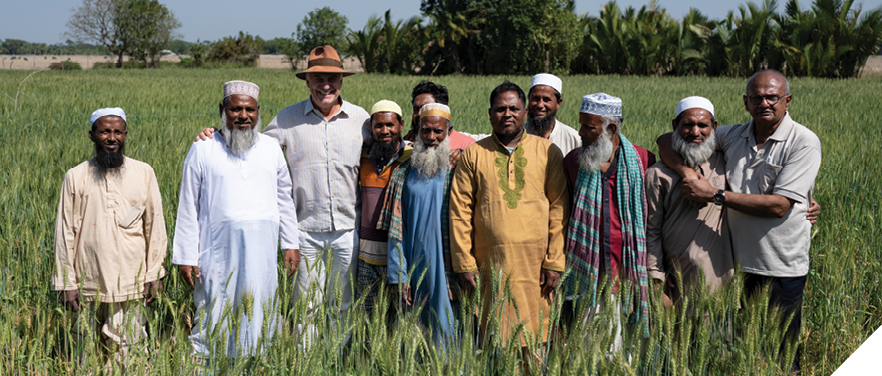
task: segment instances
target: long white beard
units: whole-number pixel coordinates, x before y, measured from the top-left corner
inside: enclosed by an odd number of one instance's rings
[[[238,156],[242,156],[258,142],[259,138],[261,124],[260,117],[258,116],[252,128],[248,131],[232,130],[227,127],[227,118],[225,113],[222,113],[221,118],[221,123],[220,132],[225,139],[227,145],[233,154]]]
[[[716,148],[716,143],[715,132],[712,130],[710,135],[700,144],[690,143],[685,141],[678,132],[672,132],[672,143],[673,147],[680,155],[683,159],[685,164],[691,168],[695,168],[708,160],[713,154]]]
[[[435,148],[425,146],[421,137],[417,137],[413,147],[413,153],[410,159],[412,166],[418,173],[420,178],[425,179],[429,179],[435,176],[440,169],[449,167],[450,150],[449,141],[449,137],[444,140]]]
[[[593,144],[587,146],[583,145],[579,157],[579,164],[581,169],[591,172],[600,170],[601,165],[609,160],[613,152],[614,145],[611,140],[612,134],[610,131],[604,130],[604,132],[597,138]]]

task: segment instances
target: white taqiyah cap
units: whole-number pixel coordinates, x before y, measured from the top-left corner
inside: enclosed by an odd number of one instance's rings
[[[549,86],[555,89],[559,95],[562,93],[562,80],[558,77],[554,75],[546,73],[541,73],[533,76],[530,88],[531,89],[535,86],[540,85],[544,85]]]
[[[235,80],[233,81],[229,81],[224,84],[224,99],[232,95],[246,95],[250,96],[256,100],[258,100],[259,92],[259,86],[251,82]]]
[[[380,100],[371,108],[370,115],[373,115],[379,112],[391,112],[396,114],[399,116],[403,116],[402,111],[399,105],[393,101],[387,100]]]
[[[581,113],[603,116],[622,116],[622,101],[620,98],[609,95],[605,93],[595,93],[593,94],[585,95],[582,99],[580,110]]]
[[[692,96],[681,100],[676,107],[676,115],[674,116],[679,116],[682,112],[689,109],[698,108],[703,109],[709,111],[712,116],[714,116],[714,107],[712,103],[706,98],[698,96]]]
[[[127,125],[126,115],[122,108],[116,107],[111,108],[104,108],[96,110],[92,113],[90,120],[90,125],[93,125],[95,121],[104,116],[116,116],[121,117]]]

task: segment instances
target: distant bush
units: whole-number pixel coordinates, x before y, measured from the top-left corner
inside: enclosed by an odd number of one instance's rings
[[[62,61],[64,62],[53,63],[48,67],[52,70],[83,70],[79,63],[74,62],[70,61]]]

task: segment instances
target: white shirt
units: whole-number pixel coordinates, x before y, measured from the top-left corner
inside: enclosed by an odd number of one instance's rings
[[[565,157],[571,151],[576,148],[581,147],[582,141],[578,133],[578,131],[563,123],[556,119],[555,120],[555,125],[548,139],[550,141],[560,148]],[[541,137],[545,136],[534,133],[530,122],[525,123],[525,129],[528,134],[532,134]]]
[[[274,306],[267,312],[260,308],[272,305],[278,285],[277,271],[279,238],[283,249],[298,249],[297,216],[291,194],[291,183],[284,157],[275,139],[259,134],[259,141],[243,156],[236,156],[230,152],[222,135],[217,132],[212,140],[198,141],[191,146],[184,163],[172,257],[173,264],[199,266],[201,276],[195,281],[194,300],[197,310],[197,320],[190,338],[196,353],[208,355],[207,334],[223,320],[233,319],[228,315],[223,315],[224,307],[236,308],[245,296],[253,298],[252,315],[242,314],[239,332],[231,332],[227,345],[227,355],[233,357],[239,354],[234,344],[238,338],[239,348],[248,353],[256,352],[259,336],[275,333],[276,311]]]

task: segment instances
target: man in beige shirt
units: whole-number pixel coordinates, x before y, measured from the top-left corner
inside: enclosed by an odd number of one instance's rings
[[[680,286],[687,293],[703,277],[705,284],[712,289],[719,288],[731,278],[734,272],[734,263],[726,217],[726,208],[718,205],[707,205],[697,208],[682,195],[682,178],[661,161],[646,170],[645,181],[647,212],[646,241],[647,245],[647,270],[650,277],[664,286],[665,306],[679,299]],[[714,106],[708,99],[701,97],[688,97],[679,102],[676,111],[676,117],[672,122],[672,146],[683,159],[685,164],[703,176],[716,189],[726,189],[726,162],[722,153],[716,151]]]
[[[75,332],[79,337],[81,346],[87,342],[82,339],[101,333],[101,341],[109,347],[119,346],[118,360],[124,358],[130,351],[129,347],[146,337],[146,317],[144,304],[154,301],[162,287],[161,279],[167,273],[162,265],[167,251],[167,238],[160,193],[153,169],[147,164],[124,156],[125,140],[127,135],[125,114],[121,108],[106,108],[95,111],[91,118],[92,127],[89,135],[96,148],[96,156],[69,170],[64,177],[57,216],[55,242],[55,256],[56,270],[52,280],[52,290],[61,291],[61,299],[66,308],[76,314]]]

